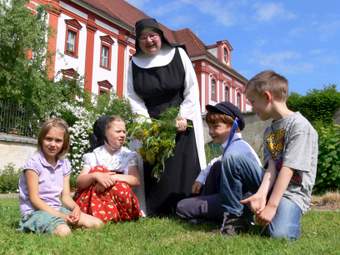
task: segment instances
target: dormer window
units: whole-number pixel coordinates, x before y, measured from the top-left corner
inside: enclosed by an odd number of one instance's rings
[[[229,61],[229,56],[227,48],[224,47],[223,50],[223,54],[224,60],[227,64]]]

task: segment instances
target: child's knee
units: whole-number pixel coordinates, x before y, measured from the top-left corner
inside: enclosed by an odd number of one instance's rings
[[[64,224],[60,224],[62,225],[58,225],[54,231],[53,230],[53,234],[61,237],[67,236],[71,234],[71,230],[68,225]]]
[[[104,224],[100,219],[90,215],[81,213],[81,218],[79,224],[87,228],[93,228],[97,229],[102,227]]]
[[[299,238],[300,234],[300,228],[296,226],[282,225],[283,226],[276,227],[270,226],[269,229],[269,233],[272,238],[279,238],[291,240],[295,240]]]
[[[94,218],[92,224],[91,228],[99,229],[99,228],[103,227],[104,223],[99,219],[95,217],[92,218]]]

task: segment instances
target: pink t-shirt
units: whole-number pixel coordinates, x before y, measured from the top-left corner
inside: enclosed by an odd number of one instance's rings
[[[71,173],[71,168],[70,163],[68,159],[59,159],[56,165],[54,166],[47,162],[42,153],[43,152],[37,152],[29,159],[23,167],[23,170],[19,180],[19,191],[20,207],[21,215],[24,216],[29,214],[36,210],[31,203],[29,199],[26,177],[24,173],[28,169],[32,170],[36,172],[38,176],[39,196],[46,204],[52,207],[57,209],[61,207],[60,195],[63,189],[63,185],[64,177]]]

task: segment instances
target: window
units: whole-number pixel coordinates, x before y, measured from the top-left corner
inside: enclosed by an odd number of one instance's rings
[[[77,79],[79,76],[79,75],[75,69],[71,68],[67,69],[61,69],[60,71],[62,74],[62,79],[69,80]]]
[[[223,48],[224,54],[224,60],[227,64],[229,62],[228,59],[228,50],[225,48]]]
[[[104,81],[99,81],[98,84],[98,93],[99,95],[106,94],[110,94],[111,88],[112,88],[112,84],[108,81],[106,80],[102,80]]]
[[[212,79],[211,82],[211,100],[217,101],[215,100],[217,100],[217,93],[216,89],[217,91],[216,83],[215,79]]]
[[[225,86],[225,90],[224,93],[225,91],[224,96],[225,96],[224,99],[225,101],[229,101],[229,87],[227,86]]]
[[[72,20],[65,20],[66,25],[66,29],[65,48],[65,54],[66,54],[73,57],[78,57],[78,48],[79,36],[79,32],[82,27],[78,21],[74,19],[70,19]]]
[[[77,33],[71,30],[68,30],[67,33],[66,50],[68,53],[73,54],[76,52],[76,39]]]
[[[100,67],[110,70],[111,68],[111,55],[112,45],[114,42],[110,36],[106,35],[107,36],[102,36],[100,37],[101,41],[100,61]]]
[[[101,61],[100,65],[105,68],[109,68],[109,47],[102,45],[101,52]]]
[[[241,95],[238,91],[237,96],[237,105],[240,110],[241,110]]]

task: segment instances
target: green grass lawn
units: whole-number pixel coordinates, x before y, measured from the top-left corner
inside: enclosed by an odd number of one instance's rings
[[[72,235],[66,238],[60,238],[47,235],[24,234],[16,231],[19,218],[18,199],[0,199],[0,254],[104,254],[122,255],[130,254],[249,254],[340,254],[340,212],[323,212],[311,211],[303,217],[302,236],[300,240],[293,242],[282,240],[275,240],[253,234],[246,234],[230,238],[225,237],[213,232],[214,226],[210,225],[196,226],[190,225],[176,219],[169,219],[147,218],[134,222],[106,225],[102,230],[75,230]]]

